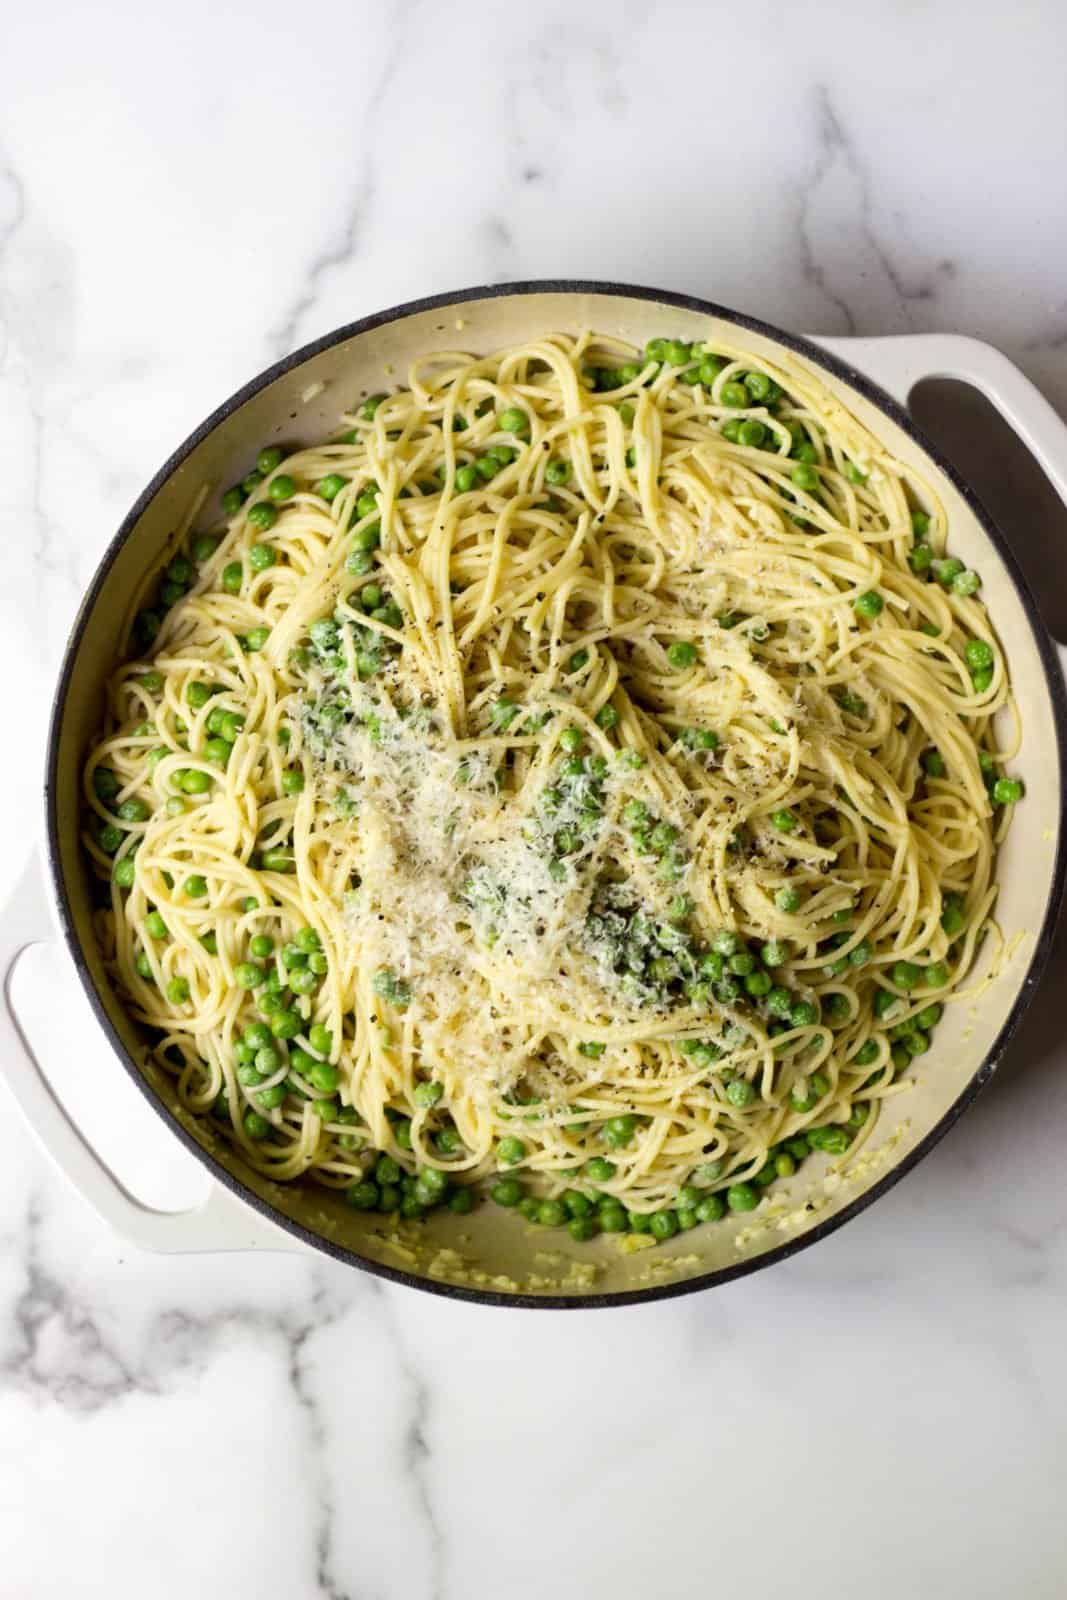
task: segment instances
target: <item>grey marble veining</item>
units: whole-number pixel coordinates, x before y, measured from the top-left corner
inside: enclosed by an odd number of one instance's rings
[[[472,10],[451,0],[223,8],[64,7],[47,0],[8,19],[0,129],[0,496],[5,537],[0,632],[11,743],[0,799],[6,823],[0,892],[12,883],[37,826],[40,763],[54,667],[80,596],[119,517],[174,444],[254,370],[344,320],[409,297],[476,282],[567,275],[664,284],[815,333],[970,332],[1001,346],[1067,410],[1064,12],[1049,0],[997,14],[953,0],[886,0],[839,15],[822,6],[596,3]],[[0,1597],[10,1600],[92,1595],[315,1600],[456,1600],[463,1595],[688,1597],[722,1590],[948,1600],[1061,1597],[1065,1589],[1067,1207],[1060,1155],[1067,1103],[1056,995],[1067,957],[1060,955],[1050,988],[993,1088],[931,1159],[868,1213],[810,1253],[719,1293],[612,1315],[494,1313],[408,1293],[304,1256],[149,1258],[121,1244],[53,1174],[5,1098],[0,1101]],[[26,981],[41,1053],[99,1087],[104,1132],[134,1128],[134,1115],[58,961]],[[189,1180],[164,1131],[138,1125],[139,1175]]]

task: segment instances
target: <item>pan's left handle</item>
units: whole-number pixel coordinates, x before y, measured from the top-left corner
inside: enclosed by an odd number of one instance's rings
[[[0,1074],[46,1154],[77,1191],[118,1234],[144,1249],[164,1253],[252,1250],[300,1250],[300,1244],[213,1182],[203,1203],[189,1210],[174,1213],[157,1211],[140,1203],[122,1184],[69,1117],[41,1069],[12,1004],[11,979],[20,956],[31,946],[52,940],[53,935],[40,855],[36,849],[0,916]]]

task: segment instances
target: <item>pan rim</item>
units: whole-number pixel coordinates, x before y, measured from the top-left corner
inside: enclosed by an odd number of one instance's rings
[[[1050,955],[1067,874],[1067,832],[1061,815],[1046,901],[1037,937],[1010,1009],[987,1054],[958,1095],[915,1148],[847,1206],[802,1233],[758,1255],[680,1281],[615,1292],[537,1295],[471,1287],[388,1266],[326,1238],[288,1217],[253,1191],[189,1131],[153,1088],[111,1022],[78,937],[59,847],[58,790],[60,734],[74,667],[84,634],[115,561],[155,496],[202,441],[273,381],[359,334],[424,313],[496,298],[559,294],[639,300],[718,319],[771,340],[854,390],[909,436],[960,495],[987,535],[1016,590],[1042,665],[1054,723],[1061,794],[1067,791],[1067,691],[1055,646],[1009,543],[973,490],[894,398],[858,368],[803,336],[787,332],[758,318],[685,293],[601,280],[545,279],[481,285],[415,299],[350,322],[308,343],[261,371],[220,405],[171,453],[126,514],[99,562],[72,624],[58,675],[47,736],[45,785],[46,857],[61,932],[94,1015],[128,1075],[165,1123],[217,1182],[268,1221],[312,1249],[379,1278],[454,1300],[513,1309],[576,1310],[608,1309],[669,1299],[722,1285],[786,1260],[835,1232],[884,1195],[934,1149],[988,1084],[1031,1002]]]

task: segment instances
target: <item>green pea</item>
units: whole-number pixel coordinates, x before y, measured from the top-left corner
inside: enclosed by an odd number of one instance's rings
[[[293,498],[297,490],[296,481],[288,474],[279,474],[269,484],[267,492],[272,501],[279,502],[287,501]]]
[[[229,518],[235,516],[240,510],[245,498],[244,490],[238,485],[233,485],[223,495],[221,501],[224,512]]]
[[[726,1198],[727,1204],[730,1210],[736,1212],[748,1212],[756,1208],[759,1203],[759,1194],[752,1184],[747,1182],[740,1182],[729,1186]]]
[[[974,670],[981,670],[992,666],[995,656],[993,647],[985,639],[973,638],[968,640],[964,648],[964,655],[968,667]]]
[[[775,895],[775,903],[778,909],[786,913],[793,913],[797,911],[801,903],[801,896],[797,890],[787,886],[778,890]]]
[[[145,649],[154,643],[162,625],[162,620],[157,612],[150,610],[143,610],[136,615],[134,623],[134,632],[138,643]]]
[[[951,583],[952,592],[965,597],[974,595],[981,586],[981,577],[975,570],[966,569],[953,577]]]
[[[761,949],[760,957],[765,967],[773,968],[783,965],[788,959],[788,951],[785,945],[776,939],[764,944]]]
[[[732,443],[740,443],[740,431],[742,424],[741,419],[735,418],[726,419],[722,424],[721,429],[722,436]]]
[[[867,479],[867,474],[862,471],[856,464],[850,461],[846,461],[843,468],[843,472],[846,479],[855,485],[862,485],[866,483]]]
[[[474,1202],[473,1190],[468,1186],[461,1186],[454,1189],[449,1195],[446,1203],[449,1210],[455,1214],[464,1215],[469,1214],[473,1208]]]
[[[696,1217],[699,1222],[713,1222],[721,1220],[727,1209],[726,1202],[720,1193],[706,1194],[698,1201],[695,1209]]]
[[[568,663],[568,672],[573,673],[580,671],[587,665],[590,659],[590,653],[586,650],[582,649],[574,652],[571,656]]]
[[[922,539],[928,534],[931,519],[927,513],[920,511],[913,511],[910,518],[913,533],[916,537]]]
[[[305,786],[305,776],[302,770],[298,768],[291,768],[283,771],[281,782],[282,792],[287,795],[293,795],[302,792]]]
[[[907,561],[913,572],[920,574],[929,570],[934,560],[933,552],[930,547],[924,544],[917,544],[908,554]]]
[[[259,1113],[254,1111],[249,1111],[244,1114],[243,1123],[244,1129],[248,1137],[255,1141],[261,1140],[269,1134],[271,1123]]]
[[[813,465],[802,462],[792,469],[791,478],[796,487],[805,492],[813,492],[819,487],[819,477],[817,469]]]
[[[603,1157],[595,1156],[585,1163],[585,1173],[593,1182],[598,1183],[606,1182],[615,1176],[617,1169],[615,1163]]]
[[[774,828],[778,831],[784,833],[792,833],[798,825],[798,819],[793,811],[782,809],[771,814],[771,821]]]
[[[298,1012],[284,1008],[277,1011],[272,1015],[270,1024],[272,1032],[276,1038],[286,1040],[294,1038],[303,1032],[304,1024],[303,1019]]]
[[[400,1180],[400,1167],[391,1155],[379,1155],[378,1160],[374,1166],[374,1179],[381,1184],[397,1184]]]
[[[165,939],[168,935],[168,930],[165,922],[161,914],[154,910],[145,917],[145,928],[152,938],[159,940]]]
[[[790,990],[782,986],[774,986],[769,992],[766,999],[767,1007],[771,1016],[783,1020],[790,1017],[793,1004],[793,996]]]
[[[358,415],[362,420],[372,421],[381,405],[389,397],[384,393],[375,393],[368,397],[359,408]],[[354,435],[351,442],[355,442]]]
[[[185,586],[190,583],[193,573],[193,569],[189,560],[181,555],[176,555],[170,562],[166,569],[166,576],[175,584]]]
[[[744,1078],[734,1078],[726,1087],[726,1097],[732,1105],[738,1108],[743,1108],[751,1104],[756,1097],[756,1092],[752,1084]]]
[[[870,590],[859,595],[854,602],[854,610],[862,617],[872,619],[880,614],[884,608],[884,600],[876,591]]]
[[[117,815],[125,822],[137,824],[146,820],[150,814],[150,808],[146,802],[138,797],[130,797],[118,807]]]
[[[563,1226],[567,1219],[567,1213],[562,1203],[554,1199],[548,1199],[540,1202],[538,1209],[537,1220],[542,1226],[553,1227]]]
[[[276,553],[272,546],[261,543],[252,545],[248,553],[249,564],[253,572],[262,572],[274,565],[276,561]]]
[[[604,1142],[612,1148],[622,1148],[631,1141],[636,1130],[636,1117],[629,1114],[612,1117],[605,1123],[602,1135]]]
[[[568,460],[559,459],[550,462],[546,468],[545,475],[546,481],[554,485],[560,485],[566,483],[571,475],[571,464]]]
[[[173,1005],[181,1004],[188,1000],[190,991],[188,980],[183,977],[176,977],[168,983],[166,991],[167,998]]]
[[[497,1156],[501,1162],[510,1165],[522,1160],[526,1154],[526,1146],[522,1140],[513,1136],[503,1138],[499,1143],[497,1149]]]
[[[290,873],[296,869],[293,857],[288,850],[279,848],[263,850],[261,859],[263,870]]]
[[[921,758],[922,766],[929,777],[942,778],[946,775],[947,768],[943,757],[937,749],[925,752]]]
[[[437,1105],[443,1097],[444,1091],[443,1085],[437,1081],[419,1082],[415,1087],[413,1097],[416,1105],[423,1108],[429,1108]]]
[[[792,1006],[790,1014],[790,1021],[795,1028],[816,1026],[820,1017],[818,1007],[815,1003],[806,1001],[799,1001]]]
[[[763,423],[755,419],[748,419],[740,423],[738,430],[738,442],[749,448],[762,448],[767,436],[767,429]]]
[[[332,1053],[333,1041],[331,1030],[321,1023],[314,1023],[309,1031],[308,1038],[312,1049],[321,1056],[328,1056]]]
[[[915,963],[905,960],[900,960],[894,964],[891,975],[892,981],[897,988],[907,991],[914,987],[922,980],[922,969]]]
[[[504,1178],[493,1184],[490,1190],[490,1195],[495,1203],[504,1207],[513,1207],[518,1205],[523,1196],[522,1184],[516,1178]]]
[[[581,1192],[573,1189],[568,1189],[561,1195],[561,1200],[569,1217],[580,1217],[590,1215],[593,1210],[593,1202],[588,1196]]]
[[[206,793],[212,786],[213,780],[211,775],[198,768],[190,768],[184,770],[181,776],[181,787],[184,793],[192,795]]]
[[[238,560],[225,565],[221,575],[222,588],[229,593],[236,594],[241,590],[243,582],[243,566]]]
[[[258,471],[266,478],[282,462],[284,455],[283,451],[278,445],[261,448],[257,456],[256,466]]]
[[[330,1063],[318,1061],[303,1051],[293,1050],[290,1057],[292,1063],[314,1088],[326,1094],[332,1094],[338,1087],[340,1076],[338,1069]]]
[[[679,1230],[678,1216],[674,1210],[668,1208],[652,1213],[649,1230],[657,1240],[664,1241],[674,1236]]]
[[[250,990],[259,986],[265,979],[265,975],[259,966],[250,962],[238,963],[234,970],[234,980],[239,988]]]
[[[249,511],[247,519],[250,527],[260,532],[265,532],[274,526],[278,519],[279,514],[276,506],[266,501],[256,503]],[[253,546],[250,556],[257,550],[261,546]]]
[[[873,1039],[868,1039],[852,1058],[852,1062],[858,1066],[868,1066],[878,1059],[879,1049],[877,1042]]]
[[[873,1007],[876,1017],[881,1018],[887,1016],[899,1003],[898,998],[888,990],[879,987],[874,994]]]
[[[232,745],[221,737],[207,740],[203,748],[202,755],[213,764],[222,766],[226,764],[232,752]]]
[[[694,665],[698,658],[698,649],[693,643],[686,641],[675,641],[669,645],[666,652],[668,661],[676,670],[684,670]]]
[[[439,1203],[449,1186],[448,1176],[436,1167],[425,1167],[419,1171],[416,1191],[424,1204],[430,1206]]]
[[[720,404],[735,409],[746,408],[750,403],[750,394],[743,384],[735,381],[729,381],[722,386],[719,395]]]
[[[377,1208],[379,1200],[379,1189],[375,1182],[368,1180],[364,1180],[351,1186],[344,1191],[344,1197],[349,1205],[358,1210],[372,1210]]]
[[[806,1129],[806,1135],[813,1149],[833,1154],[843,1154],[847,1149],[850,1142],[848,1131],[842,1126],[838,1124]]]
[[[1014,804],[1021,800],[1024,794],[1024,786],[1021,780],[1006,778],[1001,778],[996,781],[992,791],[992,797],[997,805],[1007,805]]]
[[[189,898],[201,898],[207,895],[208,889],[205,877],[198,874],[193,874],[186,879],[183,885],[183,891]]]
[[[526,414],[521,408],[511,407],[498,414],[497,423],[501,430],[513,434],[519,434],[529,431],[529,420]]]
[[[947,558],[933,561],[932,568],[935,579],[944,587],[950,587],[954,578],[965,570],[963,562],[956,558]]]
[[[115,862],[112,871],[112,879],[118,887],[126,889],[132,888],[135,880],[136,874],[135,858],[130,854]]]
[[[346,485],[347,481],[342,475],[332,473],[325,476],[316,486],[315,493],[329,504],[338,496]]]

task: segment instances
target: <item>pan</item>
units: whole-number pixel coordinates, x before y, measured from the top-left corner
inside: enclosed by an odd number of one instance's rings
[[[772,1265],[841,1226],[894,1184],[931,1151],[993,1075],[1038,983],[1050,946],[1065,874],[1063,815],[1067,707],[1060,661],[1011,550],[967,486],[916,429],[902,405],[914,384],[926,376],[959,377],[981,389],[1019,433],[1067,500],[1067,429],[1033,386],[1002,355],[977,341],[952,335],[812,342],[703,300],[653,289],[592,282],[548,281],[475,288],[409,303],[350,324],[287,357],[243,387],[203,423],[161,468],[121,524],[84,598],[59,671],[47,750],[43,845],[0,921],[2,1074],[49,1155],[116,1229],[147,1248],[168,1251],[235,1249],[308,1249],[411,1286],[484,1304],[580,1308],[621,1306],[710,1287]],[[93,933],[91,885],[79,843],[80,773],[115,656],[121,621],[169,553],[176,527],[201,488],[241,479],[263,445],[276,439],[299,445],[328,435],[351,395],[388,387],[416,355],[456,347],[483,353],[549,332],[577,333],[586,327],[642,345],[655,336],[740,343],[772,363],[787,355],[808,365],[891,453],[933,480],[948,514],[952,553],[983,573],[983,595],[1003,644],[1024,720],[1018,769],[1026,773],[1028,798],[998,857],[998,917],[1008,954],[983,990],[947,1012],[914,1087],[887,1102],[874,1136],[850,1167],[806,1165],[787,1202],[691,1231],[654,1251],[626,1253],[611,1236],[578,1246],[487,1205],[464,1217],[441,1211],[418,1223],[355,1212],[314,1184],[278,1185],[249,1168],[209,1125],[187,1115],[108,979]],[[58,930],[116,1062],[214,1180],[205,1204],[170,1215],[142,1207],[102,1162],[53,1095],[10,1006],[9,976],[19,952]]]

